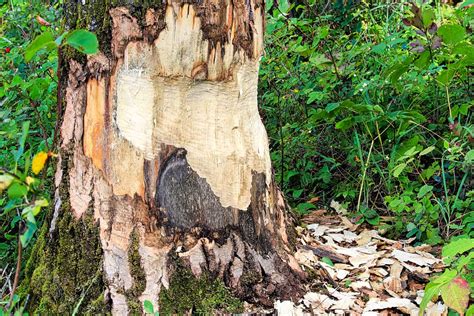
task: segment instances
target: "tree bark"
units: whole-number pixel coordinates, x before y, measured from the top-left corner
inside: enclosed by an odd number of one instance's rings
[[[27,284],[32,288],[33,304],[37,309],[64,312],[77,308],[86,313],[112,313],[117,315],[141,313],[144,300],[150,300],[158,309],[169,308],[164,312],[184,312],[167,303],[164,298],[173,299],[174,286],[190,292],[175,280],[177,275],[190,275],[197,280],[219,280],[231,290],[231,295],[254,303],[272,305],[274,299],[297,298],[304,275],[292,255],[293,227],[284,198],[273,180],[267,136],[257,109],[257,87],[259,60],[263,50],[264,4],[259,0],[206,0],[202,1],[172,1],[154,4],[133,4],[93,1],[87,5],[65,4],[69,25],[80,27],[83,22],[100,36],[101,53],[85,59],[66,52],[62,57],[62,95],[64,108],[60,130],[60,154],[55,179],[55,206],[26,270]],[[69,278],[77,280],[76,284],[66,286]],[[50,276],[43,276],[44,270],[50,271]]]

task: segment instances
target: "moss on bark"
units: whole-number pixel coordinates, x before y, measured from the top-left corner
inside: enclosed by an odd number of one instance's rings
[[[130,243],[128,253],[128,257],[130,272],[133,279],[133,284],[131,288],[124,292],[127,299],[128,307],[130,314],[135,315],[142,314],[143,311],[141,302],[139,301],[139,297],[145,289],[146,281],[146,276],[143,267],[141,263],[141,257],[138,250],[139,246],[139,234],[134,230],[131,234],[130,239]]]
[[[170,284],[169,289],[162,288],[160,294],[159,303],[160,313],[164,315],[176,314],[181,315],[191,311],[195,314],[209,315],[216,311],[221,311],[225,313],[241,313],[243,310],[243,304],[238,298],[234,297],[230,291],[219,278],[214,278],[205,272],[198,278],[195,277],[190,269],[184,266],[179,259],[176,259],[176,270],[172,277]]]
[[[108,1],[98,0],[93,0],[83,4],[79,1],[65,1],[64,8],[66,25],[68,29],[75,29],[84,28],[88,29],[96,34],[98,38],[101,51],[107,55],[110,55],[111,31],[111,18],[108,13],[111,8],[120,7],[127,7],[132,15],[137,18],[138,22],[143,25],[147,8],[159,9],[163,7],[163,1],[159,0],[112,0]]]
[[[49,238],[48,221],[44,224],[40,232],[39,237],[25,268],[23,281],[19,290],[20,295],[30,294],[30,302],[27,309],[35,314],[71,314],[76,307],[81,314],[106,314],[110,311],[104,299],[104,283],[102,277],[102,251],[99,238],[98,228],[90,213],[79,220],[74,219],[68,205],[64,203],[57,225],[57,229],[52,238]]]

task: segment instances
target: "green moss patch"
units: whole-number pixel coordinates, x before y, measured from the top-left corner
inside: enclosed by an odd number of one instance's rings
[[[145,289],[146,281],[146,276],[143,267],[141,263],[141,258],[138,250],[139,248],[139,237],[138,233],[134,230],[131,234],[130,239],[130,243],[128,251],[128,257],[130,272],[133,279],[133,283],[132,287],[125,292],[125,296],[127,297],[127,301],[130,314],[135,315],[142,314],[142,304],[139,300],[139,297]]]
[[[228,313],[238,313],[243,311],[243,304],[238,298],[234,297],[228,288],[226,288],[222,281],[218,279],[212,278],[207,274],[203,274],[197,279],[189,269],[179,264],[176,271],[173,275],[169,289],[162,288],[159,301],[160,313],[164,315],[177,314],[182,315],[192,310],[194,314],[210,314],[217,310]]]
[[[74,219],[68,205],[63,204],[63,209],[57,224],[57,229],[50,240],[47,220],[41,229],[39,237],[25,268],[23,281],[18,292],[24,296],[30,294],[30,302],[26,309],[37,314],[70,314],[76,309],[82,314],[105,314],[110,310],[104,301],[104,291],[105,287],[102,277],[102,251],[99,236],[99,232],[91,214],[86,215],[80,220]]]

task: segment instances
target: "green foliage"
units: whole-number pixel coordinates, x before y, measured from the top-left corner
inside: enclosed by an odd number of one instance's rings
[[[474,252],[470,251],[474,246],[474,239],[460,238],[451,242],[442,248],[443,258],[448,267],[441,275],[433,279],[426,285],[423,298],[420,304],[420,315],[422,315],[428,304],[432,299],[437,299],[440,294],[446,305],[460,314],[463,315],[468,307],[470,296],[474,288]],[[463,255],[469,251],[467,255]],[[472,306],[468,308],[472,310]]]
[[[415,5],[407,1],[369,2],[333,1],[328,3],[308,0],[301,3],[273,5],[267,2],[266,54],[262,60],[260,82],[260,101],[269,136],[276,177],[298,213],[305,213],[313,208],[307,203],[316,196],[327,204],[333,199],[347,201],[359,221],[377,225],[382,214],[392,216],[394,220],[390,222],[392,237],[403,235],[436,244],[448,237],[459,234],[473,236],[474,204],[472,182],[474,133],[472,119],[472,70],[474,65],[473,27],[474,8],[461,4],[456,7],[431,0]]]
[[[146,314],[149,315],[159,316],[159,312],[154,310],[154,308],[152,302],[148,300],[145,300],[144,302],[144,306],[143,308]]]
[[[2,21],[0,29],[0,79],[2,83],[0,90],[0,155],[2,159],[0,165],[0,205],[2,209],[0,217],[0,256],[3,269],[5,265],[16,266],[12,263],[23,258],[16,252],[22,247],[25,258],[31,250],[30,246],[35,239],[35,234],[45,215],[43,210],[50,205],[49,187],[53,170],[47,166],[47,159],[55,155],[50,150],[55,146],[54,133],[56,114],[58,47],[68,45],[86,54],[97,52],[97,40],[94,34],[84,30],[76,30],[59,35],[59,1],[47,6],[39,1],[28,1],[12,0],[7,2],[0,2],[0,17]],[[23,313],[22,308],[18,306],[19,296],[15,294],[13,304],[1,312]]]

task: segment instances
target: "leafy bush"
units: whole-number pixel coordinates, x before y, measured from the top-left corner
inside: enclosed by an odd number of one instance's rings
[[[423,298],[420,304],[420,315],[422,315],[428,304],[432,300],[441,296],[445,304],[457,312],[461,315],[468,309],[468,315],[474,314],[474,304],[468,308],[470,298],[470,293],[474,293],[474,272],[474,253],[472,250],[474,247],[474,239],[461,238],[452,241],[444,247],[442,253],[445,262],[448,266],[442,274],[432,280],[426,285]],[[467,251],[468,255],[464,255]]]
[[[343,1],[325,2],[307,0],[291,5],[282,0],[277,7],[267,1],[268,12],[266,53],[261,65],[260,100],[271,142],[272,156],[278,180],[297,210],[304,212],[311,208],[306,201],[317,196],[327,203],[334,198],[351,204],[351,210],[357,211],[359,221],[378,223],[379,215],[392,215],[394,220],[386,223],[392,232],[436,243],[447,237],[462,233],[471,236],[474,223],[472,179],[474,139],[472,117],[472,67],[474,63],[472,36],[474,8],[460,3],[457,7],[428,1],[412,5],[408,1],[379,3]]]

